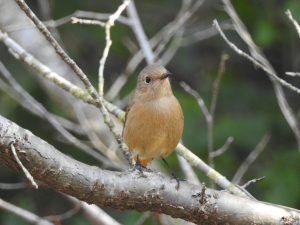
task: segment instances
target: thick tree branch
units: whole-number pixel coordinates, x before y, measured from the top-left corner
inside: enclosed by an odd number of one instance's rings
[[[179,190],[175,189],[176,183],[160,173],[150,172],[145,172],[141,175],[139,171],[114,172],[101,169],[95,166],[90,166],[73,159],[63,154],[41,139],[35,136],[29,131],[22,128],[0,115],[0,158],[2,162],[18,172],[22,171],[12,154],[9,143],[14,140],[18,156],[22,163],[33,176],[55,189],[84,201],[109,208],[121,210],[126,210],[149,211],[167,214],[177,218],[181,218],[199,224],[222,224],[226,223],[235,224],[249,224],[249,220],[254,224],[283,224],[287,221],[299,222],[300,215],[300,211],[284,207],[251,200],[232,195],[225,192],[221,192],[206,188],[203,204],[199,203],[201,195],[201,187],[185,183],[182,184]]]

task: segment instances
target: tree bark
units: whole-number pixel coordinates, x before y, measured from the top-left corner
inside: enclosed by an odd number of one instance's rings
[[[84,164],[63,154],[41,139],[32,134],[31,132],[20,127],[16,124],[0,116],[0,157],[1,161],[11,168],[19,172],[23,172],[11,152],[10,143],[13,142],[20,160],[34,178],[43,182],[53,188],[91,204],[121,210],[150,211],[160,213],[164,213],[176,218],[181,218],[199,224],[223,224],[227,223],[234,224],[300,224],[300,216],[298,210],[243,198],[224,192],[208,189],[205,192],[203,205],[199,202],[201,195],[201,187],[181,182],[180,189],[176,189],[177,182],[172,180],[160,173],[154,172],[146,172],[132,171],[118,172],[103,170],[97,167]]]

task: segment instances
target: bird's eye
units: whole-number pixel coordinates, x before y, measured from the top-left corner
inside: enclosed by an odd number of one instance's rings
[[[145,81],[147,82],[145,83],[150,83],[151,79],[148,77],[146,77]]]

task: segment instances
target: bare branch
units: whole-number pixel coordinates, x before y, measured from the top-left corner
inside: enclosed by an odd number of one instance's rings
[[[132,167],[133,163],[133,159],[127,146],[124,142],[121,135],[116,128],[100,98],[97,92],[90,82],[87,77],[83,72],[77,65],[65,52],[59,45],[55,39],[53,38],[51,34],[43,24],[39,20],[30,9],[23,0],[15,0],[20,7],[25,13],[33,22],[40,31],[46,38],[51,44],[56,51],[56,52],[62,59],[76,74],[80,79],[89,93],[95,101],[96,106],[99,108],[103,116],[105,122],[114,136],[123,152],[124,155],[128,162]]]
[[[75,205],[79,205],[80,208],[83,212],[93,223],[101,225],[105,224],[114,225],[120,225],[120,223],[115,220],[99,207],[93,204],[91,205],[87,204],[86,202],[80,201],[77,199],[73,197],[62,193],[63,196],[69,201]]]
[[[286,72],[285,74],[290,76],[294,76],[292,77],[296,76],[300,76],[300,72]]]
[[[109,19],[105,24],[105,30],[106,36],[105,34],[106,44],[103,53],[103,55],[100,61],[99,72],[99,82],[98,80],[99,96],[101,101],[103,100],[104,92],[103,90],[104,86],[104,74],[103,76],[104,71],[104,67],[106,60],[108,56],[109,50],[112,43],[112,41],[110,37],[110,30],[113,25],[114,27],[114,24],[116,20],[129,4],[130,2],[130,0],[124,0],[122,5],[120,5],[117,11],[109,17]]]
[[[215,158],[210,155],[214,152],[213,130],[214,122],[214,114],[215,110],[221,82],[222,77],[225,71],[225,63],[228,58],[229,58],[227,54],[223,53],[222,53],[220,61],[218,73],[213,85],[212,96],[210,111],[210,118],[211,119],[207,120],[208,134],[207,140],[208,142],[208,159],[209,165],[213,168],[215,167],[214,163],[214,159]],[[210,187],[214,188],[214,184],[210,181]]]
[[[179,143],[176,148],[175,151],[180,155],[186,159],[191,165],[195,167],[204,174],[210,179],[212,180],[221,187],[229,191],[235,195],[248,198],[247,194],[246,194],[241,190],[238,188],[223,176],[204,162],[197,156],[188,149],[181,144]]]
[[[231,48],[237,53],[250,61],[256,66],[260,68],[270,75],[272,78],[282,85],[299,94],[300,94],[300,89],[299,89],[295,87],[291,84],[281,79],[274,73],[262,64],[261,63],[257,61],[249,55],[238,48],[231,42],[230,42],[222,31],[218,24],[217,20],[214,20],[214,21],[213,25],[216,26],[220,33],[222,37],[226,42],[229,46]]]
[[[207,121],[211,120],[211,116],[206,106],[205,105],[204,101],[199,94],[199,93],[192,89],[189,85],[182,81],[181,83],[180,81],[180,84],[184,89],[187,93],[191,94],[196,100],[206,119],[206,121]]]
[[[265,180],[265,175],[264,177],[258,178],[253,179],[249,181],[243,185],[243,188],[245,188],[252,184],[262,181],[264,178]]]
[[[105,157],[96,152],[92,149],[86,145],[81,142],[69,132],[63,128],[59,122],[48,112],[44,106],[43,106],[38,102],[27,92],[23,89],[11,75],[10,73],[0,61],[0,70],[1,72],[6,78],[10,83],[13,89],[17,91],[26,101],[31,107],[28,107],[36,111],[38,111],[40,115],[52,125],[69,143],[77,147],[86,153],[108,166],[111,166],[115,168],[119,168],[120,169],[119,165],[115,165],[112,161],[108,163],[108,159]],[[44,73],[49,75],[47,76],[50,76],[49,71],[48,71]],[[22,55],[25,57],[25,61],[27,61],[26,58],[25,54]],[[0,41],[1,39],[1,30],[0,32]],[[30,60],[34,61],[36,60],[32,59]],[[40,66],[43,68],[43,65]],[[29,55],[27,58],[30,57]],[[57,77],[59,78],[58,74]]]
[[[180,46],[188,46],[204,40],[212,37],[218,34],[219,33],[217,29],[214,27],[210,27],[206,29],[196,32],[196,33],[189,36],[183,37],[180,44],[182,45]],[[221,21],[220,26],[223,30],[233,30],[234,28],[232,24],[227,22],[222,22]]]
[[[93,98],[86,92],[80,88],[59,75],[55,73],[48,67],[43,64],[26,51],[6,34],[2,33],[0,29],[0,39],[10,50],[17,59],[22,61],[34,69],[50,81],[54,83],[74,96],[79,98],[85,102],[97,106],[97,105]],[[103,100],[103,103],[109,112],[116,116],[120,121],[124,122],[125,112],[120,109],[107,101]],[[0,83],[5,90],[8,87],[4,87],[4,83]],[[7,91],[10,95],[9,90]]]
[[[223,75],[225,71],[225,61],[229,59],[229,55],[225,54],[227,53],[222,53],[220,62],[219,67],[218,73],[213,85],[213,90],[211,104],[210,109],[210,113],[213,118],[214,116],[214,114],[216,106],[218,96],[221,83],[221,80]]]
[[[163,28],[153,37],[149,40],[151,48],[154,49],[158,44],[164,40],[169,40],[174,34],[178,32],[187,21],[193,16],[196,11],[201,5],[203,1],[204,0],[198,0],[194,5],[191,10],[189,10],[182,15],[181,14],[182,10],[181,9],[176,17],[180,17],[177,21],[173,21],[168,24]],[[119,76],[115,82],[110,88],[105,97],[108,101],[110,101],[116,97],[122,88],[125,84],[128,78],[134,71],[144,58],[142,50],[140,50],[133,56],[127,65],[125,71]],[[157,57],[160,53],[162,53],[157,50],[155,54],[156,54]],[[159,49],[163,50],[163,48]]]
[[[232,180],[232,183],[238,184],[241,180],[244,175],[249,168],[250,166],[256,159],[259,155],[265,148],[269,141],[271,137],[271,136],[268,132],[267,135],[266,133],[258,144],[248,156],[245,160],[241,165],[235,174]]]
[[[300,132],[298,123],[297,119],[287,101],[284,93],[282,87],[276,79],[278,78],[274,69],[268,61],[261,50],[256,46],[251,37],[245,26],[239,18],[232,5],[230,0],[221,0],[224,4],[225,10],[233,21],[234,27],[241,37],[247,44],[250,50],[251,54],[258,62],[262,63],[267,70],[272,72],[276,76],[274,76],[269,73],[268,74],[273,86],[277,99],[279,106],[289,125],[293,131],[297,141],[298,146],[300,152]],[[288,87],[291,84],[287,84]]]
[[[43,219],[50,221],[60,220],[64,220],[69,218],[73,216],[81,209],[81,205],[78,203],[75,207],[68,211],[64,213],[59,215],[47,216],[43,217]]]
[[[192,167],[187,161],[187,160],[182,157],[178,154],[176,154],[180,167],[184,175],[184,176],[188,183],[193,184],[200,186],[201,184],[201,183],[198,178]]]
[[[27,184],[23,182],[23,183],[0,183],[0,189],[8,190],[12,190],[26,188],[30,185],[27,185]]]
[[[5,210],[12,213],[17,216],[31,223],[39,225],[54,225],[54,224],[46,220],[45,220],[30,212],[21,208],[11,204],[1,199],[0,200],[0,208],[3,210]]]
[[[132,1],[128,6],[126,10],[127,10],[128,16],[130,17],[131,21],[131,27],[137,39],[145,58],[148,65],[149,65],[153,64],[154,60],[153,52],[142,26],[142,25],[137,12],[134,1]]]
[[[105,23],[97,20],[83,19],[75,17],[72,17],[71,20],[72,20],[72,24],[76,24],[77,23],[82,24],[93,25],[97,25],[103,27],[105,27]]]
[[[212,152],[210,157],[214,158],[215,157],[219,156],[225,152],[229,147],[231,143],[232,143],[234,139],[233,137],[229,137],[226,141],[224,145],[219,149],[218,149],[213,152]]]
[[[288,11],[287,9],[286,14],[290,20],[291,20],[295,27],[298,33],[298,34],[300,38],[300,27],[298,23],[293,17],[289,9]]]
[[[38,186],[29,172],[23,165],[19,159],[16,152],[14,145],[14,141],[13,141],[9,144],[15,158],[15,159],[19,165],[22,169],[24,173],[29,180],[32,184],[32,185],[36,187],[37,190],[38,188]]]
[[[62,18],[57,20],[43,21],[43,24],[47,27],[51,28],[52,27],[57,27],[63,25],[72,21],[72,17],[85,18],[86,18],[94,20],[108,20],[111,15],[112,14],[100,13],[92,12],[88,11],[84,11],[78,10],[79,11],[75,11],[74,13]],[[130,22],[131,23],[129,19],[121,15],[115,20],[123,24],[130,26]]]
[[[158,61],[160,62],[160,64],[164,66],[168,64],[174,56],[179,48],[180,47],[181,39],[182,36],[184,32],[184,29],[182,28],[174,35],[169,46],[165,51]]]
[[[219,69],[219,71],[213,86],[212,101],[210,110],[209,112],[203,100],[198,93],[186,84],[187,83],[181,82],[180,84],[184,89],[187,92],[194,96],[199,106],[203,112],[206,120],[208,131],[208,135],[207,139],[208,143],[208,157],[209,165],[213,170],[214,166],[214,159],[213,155],[214,151],[213,140],[213,133],[214,113],[215,109],[221,81],[222,75],[224,74],[225,70],[225,62],[228,58],[228,55],[224,54],[222,54]],[[210,187],[214,189],[214,183],[210,182]],[[221,152],[220,150],[219,153]]]
[[[199,0],[194,3],[194,5],[189,10],[184,13],[180,10],[179,13],[177,20],[175,20],[173,25],[172,27],[173,29],[168,30],[161,41],[158,45],[156,49],[154,54],[155,56],[155,61],[158,62],[159,62],[159,55],[165,48],[165,47],[174,34],[175,34],[181,31],[180,30],[179,28],[182,28],[186,22],[188,17],[189,19],[203,3],[203,0]]]

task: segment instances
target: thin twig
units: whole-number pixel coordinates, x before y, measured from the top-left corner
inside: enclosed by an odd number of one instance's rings
[[[204,203],[204,199],[206,187],[206,185],[203,181],[202,186],[201,198],[199,200],[200,204],[203,204]]]
[[[268,132],[267,135],[266,133],[258,144],[248,156],[245,160],[241,165],[235,174],[232,180],[232,183],[238,184],[241,180],[244,175],[249,168],[250,166],[256,159],[262,151],[263,151],[270,140],[271,136]]]
[[[184,82],[183,81],[179,83],[184,89],[187,93],[191,94],[196,100],[198,104],[204,115],[208,128],[208,150],[209,154],[214,151],[210,149],[214,148],[213,147],[212,142],[209,141],[213,138],[210,138],[210,134],[212,134],[212,121],[213,119],[210,113],[205,105],[204,101],[201,97],[199,93],[194,90],[188,85]],[[212,159],[213,159],[212,157],[208,156],[209,161],[209,165],[213,170],[214,166],[214,163]],[[214,183],[211,181],[210,180],[209,186],[212,188],[214,188]]]
[[[244,192],[242,193],[245,193],[249,198],[257,201],[257,199],[246,190],[243,186],[238,186],[240,185],[235,184],[236,187],[242,191]]]
[[[99,79],[98,83],[99,93],[100,100],[103,100],[104,92],[103,90],[104,86],[104,77],[103,72],[104,74],[104,68],[106,60],[108,56],[109,50],[112,43],[112,41],[110,35],[110,30],[113,25],[114,27],[114,24],[117,19],[120,15],[130,3],[130,0],[124,0],[122,5],[119,6],[117,11],[109,17],[109,19],[105,24],[105,30],[106,36],[105,34],[106,44],[103,53],[103,55],[100,61],[99,72]]]
[[[232,183],[219,173],[204,162],[197,156],[192,152],[180,143],[179,143],[175,149],[176,153],[177,153],[186,159],[189,163],[200,171],[204,174],[210,179],[212,180],[221,187],[227,190],[236,195],[243,197],[248,197],[248,195],[238,188]]]
[[[298,76],[300,76],[300,72],[286,72],[285,74],[293,77]]]
[[[225,54],[227,53],[222,53],[220,62],[219,67],[218,74],[213,84],[213,90],[211,104],[210,109],[210,113],[213,117],[214,116],[216,105],[218,97],[222,77],[225,72],[225,66],[226,60],[230,59],[229,58],[229,55]]]
[[[94,151],[94,150],[89,147],[81,142],[69,132],[63,128],[61,124],[49,113],[45,107],[38,102],[26,91],[17,82],[12,76],[10,73],[0,61],[0,70],[1,72],[9,82],[10,83],[12,88],[18,92],[27,102],[31,107],[33,109],[41,114],[43,118],[49,122],[68,142],[77,147],[86,153],[90,155],[104,164],[108,166],[111,166],[115,168],[119,168],[120,169],[119,165],[115,165],[112,161],[109,162],[107,158]]]
[[[100,110],[103,116],[105,122],[114,136],[123,152],[124,155],[131,167],[134,165],[132,156],[127,146],[124,142],[121,135],[116,128],[114,124],[100,98],[97,92],[90,82],[87,77],[83,72],[77,65],[65,52],[60,46],[47,29],[42,23],[34,14],[24,1],[25,0],[15,0],[20,7],[25,13],[33,22],[40,31],[46,38],[51,44],[56,51],[58,55],[60,55],[63,61],[67,63],[70,67],[80,79],[85,86],[85,87],[94,100],[96,105]],[[114,21],[114,19],[111,20]]]
[[[28,171],[23,165],[19,159],[16,153],[16,151],[14,147],[14,142],[11,142],[10,145],[12,151],[15,158],[15,159],[19,165],[22,169],[25,175],[29,180],[32,184],[32,185],[36,187],[37,190],[38,188],[38,186],[31,175]]]
[[[86,202],[80,201],[76,198],[69,195],[67,195],[61,192],[59,192],[61,195],[73,204],[76,205],[80,205],[80,207],[83,212],[90,221],[92,221],[92,224],[101,224],[114,225],[122,225],[118,222],[104,211],[101,208],[94,204],[89,205]]]
[[[148,65],[150,65],[154,62],[154,58],[151,46],[145,33],[137,12],[134,1],[132,1],[128,6],[126,9],[127,12],[129,17],[131,20],[131,27],[140,46],[145,58]]]
[[[48,67],[43,64],[26,51],[6,34],[0,31],[0,40],[5,44],[16,59],[24,62],[46,78],[71,94],[87,103],[97,106],[96,102],[90,95],[90,94],[78,87],[59,75],[55,73]],[[109,112],[116,116],[119,120],[124,121],[125,112],[120,109],[114,105],[103,99],[103,103]],[[0,83],[4,89],[7,88],[3,86],[4,83]],[[5,91],[10,94],[9,91]]]
[[[1,209],[9,212],[29,222],[29,223],[41,225],[54,225],[54,224],[46,220],[45,220],[30,212],[21,208],[11,204],[1,199],[0,200],[0,207]]]
[[[232,143],[234,139],[233,137],[229,137],[226,141],[224,145],[219,149],[216,150],[212,152],[210,157],[214,158],[215,157],[219,156],[225,152],[229,147],[231,143]]]
[[[179,16],[178,20],[174,21],[171,22],[164,27],[149,40],[150,45],[153,50],[162,40],[169,39],[183,27],[184,25],[194,14],[201,5],[203,1],[204,0],[198,0],[194,5],[191,10],[185,12],[180,18],[179,14],[181,15],[181,8],[176,18]],[[131,59],[128,63],[124,71],[116,80],[105,95],[105,98],[109,101],[113,100],[118,94],[122,88],[125,84],[128,78],[135,70],[139,64],[140,64],[144,57],[143,52],[142,50],[139,50]],[[156,51],[156,55],[159,55],[161,52]]]
[[[24,98],[23,94],[17,92],[13,86],[8,85],[5,81],[0,78],[0,90],[1,90],[17,102],[24,108],[30,112],[34,115],[38,116],[43,119],[44,119],[44,115],[39,112],[39,111],[35,109],[32,104],[25,99]],[[54,114],[50,113],[52,117],[53,117],[66,129],[75,133],[79,135],[83,135],[85,134],[81,126],[74,122],[62,117],[58,116]],[[1,60],[0,62],[0,72],[1,70]]]
[[[59,221],[63,220],[68,219],[73,216],[77,213],[78,213],[79,210],[81,210],[81,205],[79,201],[75,206],[75,207],[68,211],[62,214],[58,215],[55,215],[51,216],[53,215],[42,217],[42,218],[46,220],[51,221],[59,220]]]
[[[212,95],[210,110],[209,112],[210,116],[209,120],[207,120],[208,134],[207,140],[208,142],[208,158],[209,164],[212,168],[216,167],[214,165],[214,157],[212,157],[212,153],[214,152],[213,130],[214,122],[214,117],[217,100],[221,83],[221,80],[223,75],[225,71],[225,64],[226,60],[230,57],[226,54],[222,53],[220,61],[218,73],[216,78],[213,84]],[[210,183],[210,187],[214,188],[214,187],[212,183]]]
[[[168,48],[167,48],[163,54],[158,60],[160,63],[160,64],[164,66],[168,64],[174,56],[179,48],[180,48],[180,44],[182,39],[181,38],[184,33],[184,28],[180,29],[179,30],[173,37],[170,43]]]
[[[196,100],[206,119],[206,120],[210,120],[210,114],[206,106],[205,105],[204,101],[199,94],[199,93],[192,89],[189,85],[182,81],[181,83],[180,81],[180,84],[186,92],[192,95]]]
[[[82,129],[84,129],[85,133],[88,137],[92,143],[93,146],[99,151],[106,156],[112,161],[104,165],[107,166],[105,167],[109,167],[111,165],[118,165],[119,169],[123,168],[122,167],[122,164],[120,159],[113,150],[109,147],[107,148],[102,142],[97,135],[93,128],[93,127],[80,106],[82,105],[77,101],[74,103],[73,101],[73,106],[75,110],[74,110],[78,120],[81,125]],[[125,169],[124,167],[122,170]]]
[[[262,64],[261,63],[257,61],[249,55],[238,48],[231,42],[230,42],[222,31],[218,24],[217,20],[214,20],[213,25],[216,26],[220,33],[220,34],[225,41],[229,46],[232,49],[237,53],[250,61],[256,66],[260,68],[270,75],[275,80],[282,85],[299,94],[300,94],[300,89],[299,89],[295,87],[291,84],[281,79],[274,73]]]
[[[251,184],[256,183],[264,179],[265,177],[265,176],[260,178],[254,179],[253,179],[249,181],[245,184],[242,186],[240,186],[236,184],[234,185],[241,190],[245,193],[246,193],[248,197],[252,199],[257,201],[257,199],[249,193],[246,189],[246,187],[247,187]]]
[[[247,29],[243,23],[238,16],[230,1],[231,0],[222,0],[225,10],[231,18],[234,26],[241,38],[245,41],[249,48],[252,56],[254,58],[275,75],[275,77],[277,76],[274,69],[258,46],[253,42],[252,38]],[[298,121],[287,101],[282,87],[278,81],[272,75],[268,74],[269,77],[273,85],[274,91],[276,95],[278,103],[283,114],[289,125],[293,131],[296,138],[299,150],[300,152],[300,133]]]
[[[214,27],[208,27],[210,28],[196,32],[196,33],[189,36],[183,37],[181,41],[181,46],[188,46],[196,43],[207,39],[212,37],[218,34],[219,33],[217,29]],[[223,30],[234,30],[232,23],[226,22],[222,22],[221,21],[220,26]]]
[[[65,17],[61,18],[57,20],[43,21],[43,24],[47,27],[51,28],[52,27],[57,27],[63,25],[72,21],[72,17],[85,18],[87,18],[93,20],[108,20],[111,15],[112,14],[100,13],[93,12],[87,11],[83,11],[79,10]],[[131,23],[129,19],[121,15],[117,18],[117,21],[123,24],[130,26]]]
[[[204,102],[199,93],[194,90],[184,82],[179,83],[184,89],[184,90],[192,95],[196,100],[205,117],[208,129],[208,156],[209,166],[214,169],[214,158],[212,153],[214,152],[213,139],[213,126],[214,118],[213,120],[217,99],[217,97],[219,92],[220,82],[225,70],[225,62],[228,58],[227,54],[222,54],[219,69],[219,71],[213,86],[212,101],[210,111],[206,107]],[[214,183],[210,182],[210,187],[214,188]],[[220,150],[217,154],[221,152]]]
[[[103,27],[105,27],[105,23],[101,21],[96,20],[84,19],[79,18],[75,17],[72,17],[71,20],[72,20],[72,24],[76,24],[77,23],[82,24],[93,25],[97,25]]]
[[[287,9],[286,14],[290,20],[291,20],[295,27],[298,33],[298,34],[300,38],[300,27],[298,23],[293,17],[289,9],[288,11]]]
[[[242,186],[244,188],[245,188],[252,184],[262,181],[264,178],[265,180],[265,176],[264,176],[260,178],[256,178],[249,181]]]
[[[195,3],[191,8],[191,9],[184,13],[183,13],[180,12],[178,13],[183,15],[175,21],[174,22],[173,29],[175,30],[170,29],[163,37],[162,41],[159,44],[155,51],[154,56],[156,61],[158,61],[159,57],[158,57],[161,52],[165,49],[165,47],[174,34],[178,32],[182,26],[186,23],[188,17],[189,18],[190,18],[202,4],[205,1],[201,0],[199,0],[195,2]]]
[[[0,189],[7,190],[13,190],[18,189],[27,188],[30,186],[23,182],[21,183],[0,183]]]

